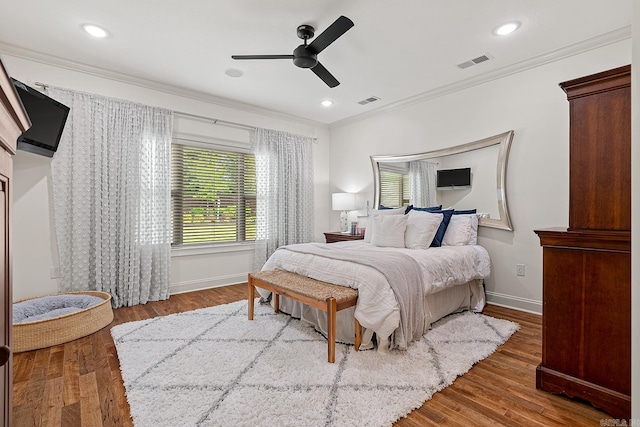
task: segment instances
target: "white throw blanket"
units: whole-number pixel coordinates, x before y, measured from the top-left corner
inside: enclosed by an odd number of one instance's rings
[[[273,253],[262,269],[282,269],[319,280],[359,289],[359,297],[355,312],[355,316],[363,327],[373,330],[379,337],[389,338],[400,324],[400,310],[394,293],[385,276],[376,269],[362,264],[296,252],[279,250]],[[485,248],[476,245],[439,247],[420,250],[375,247],[362,241],[351,241],[330,244],[331,247],[353,251],[358,256],[365,258],[372,252],[398,252],[406,254],[417,261],[422,271],[424,295],[428,295],[454,286],[463,284],[475,279],[481,279],[490,275],[490,258]],[[264,297],[270,293],[262,291]]]

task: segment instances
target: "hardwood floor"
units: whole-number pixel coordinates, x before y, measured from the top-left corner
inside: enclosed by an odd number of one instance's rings
[[[123,427],[132,426],[115,347],[109,332],[110,327],[122,323],[246,299],[246,285],[235,285],[213,289],[176,295],[165,301],[114,310],[114,320],[111,325],[92,335],[63,345],[14,355],[14,390],[13,415],[14,427],[33,426],[54,426],[75,427],[112,426]],[[405,418],[398,421],[395,425],[405,427],[437,425],[442,426],[569,426],[600,426],[600,419],[611,419],[611,417],[587,404],[537,390],[535,386],[535,369],[541,358],[541,316],[489,305],[485,310],[485,314],[518,322],[522,328],[492,355],[475,365],[470,371]]]

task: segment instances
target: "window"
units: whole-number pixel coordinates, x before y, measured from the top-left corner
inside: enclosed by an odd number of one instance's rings
[[[172,148],[172,170],[171,174],[172,196],[172,245],[175,246],[255,240],[256,228],[256,203],[255,160],[252,154],[214,149],[208,149],[173,143]]]
[[[408,172],[384,167],[380,164],[380,204],[389,207],[400,207],[408,204],[410,197],[410,184]]]

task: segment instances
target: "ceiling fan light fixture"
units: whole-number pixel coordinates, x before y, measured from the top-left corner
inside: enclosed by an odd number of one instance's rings
[[[106,30],[96,25],[92,24],[83,24],[82,26],[83,30],[92,36],[98,38],[106,38],[109,34]]]
[[[322,106],[327,108],[333,105],[334,102],[332,100],[326,99],[327,100],[322,100],[321,103]]]
[[[510,34],[517,30],[519,28],[520,24],[519,22],[510,22],[499,26],[493,32],[495,35],[502,36]]]

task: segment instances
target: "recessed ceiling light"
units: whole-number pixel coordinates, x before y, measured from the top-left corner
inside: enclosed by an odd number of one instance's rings
[[[517,22],[512,22],[501,25],[494,30],[494,34],[500,36],[507,35],[513,32],[518,28],[520,24]]]
[[[239,77],[243,76],[244,72],[242,70],[234,68],[229,68],[224,71],[227,76],[236,78]]]
[[[104,38],[108,36],[109,34],[106,30],[102,28],[92,24],[84,24],[82,27],[86,32],[94,37],[99,38]]]
[[[323,100],[322,102],[321,100],[321,105],[325,107],[331,107],[329,106],[333,105],[333,101],[331,100]]]

